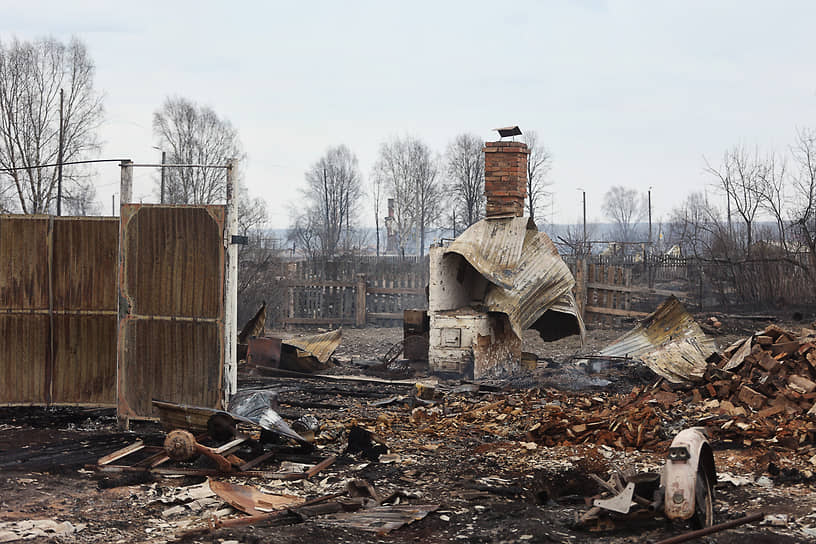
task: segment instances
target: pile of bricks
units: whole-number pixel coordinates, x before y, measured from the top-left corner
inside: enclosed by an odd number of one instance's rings
[[[527,195],[527,163],[529,151],[525,143],[519,142],[498,141],[494,142],[486,142],[484,149],[486,212],[487,217],[512,216],[523,217],[524,201]]]
[[[709,367],[707,385],[692,391],[695,399],[716,398],[728,408],[732,407],[736,415],[741,415],[745,412],[754,412],[759,418],[766,418],[777,414],[798,415],[806,413],[816,416],[816,331],[809,328],[797,333],[772,325],[761,332],[743,341],[737,342],[724,352],[722,359]],[[730,372],[721,372],[726,368]]]

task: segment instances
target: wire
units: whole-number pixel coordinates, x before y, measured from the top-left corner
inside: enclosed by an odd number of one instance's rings
[[[94,159],[96,160],[73,161],[61,163],[63,165],[87,164],[92,163],[117,162],[122,162],[129,159]],[[0,172],[8,172],[20,170],[25,170],[38,168],[57,167],[60,163],[52,164],[7,168],[0,168]]]

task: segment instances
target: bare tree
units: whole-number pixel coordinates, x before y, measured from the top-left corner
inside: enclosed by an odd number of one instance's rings
[[[722,247],[722,242],[728,240],[727,228],[723,222],[717,209],[710,204],[706,195],[702,192],[693,192],[687,196],[683,202],[672,210],[666,235],[668,245],[678,244],[682,256],[705,257],[712,257],[718,246]]]
[[[304,213],[310,215],[310,223],[316,227],[322,254],[326,256],[334,256],[340,248],[343,241],[347,252],[352,242],[351,232],[362,189],[361,177],[356,156],[344,144],[330,149],[305,173],[307,184],[304,194],[307,204]]]
[[[455,232],[457,216],[465,228],[480,220],[484,213],[484,163],[483,142],[477,136],[470,134],[460,134],[449,144],[445,156],[445,164],[448,183],[446,189],[452,203],[450,210]]]
[[[785,159],[778,157],[772,152],[760,166],[757,188],[757,195],[760,201],[760,205],[773,219],[776,225],[776,237],[782,249],[787,253],[787,238],[786,203],[784,194],[787,183],[787,165]]]
[[[530,152],[527,164],[527,207],[530,218],[535,221],[536,214],[543,211],[545,205],[545,201],[550,195],[546,188],[550,185],[547,176],[551,168],[551,155],[545,147],[538,142],[538,134],[534,131],[528,131],[523,134],[522,139],[527,145]]]
[[[75,184],[67,188],[63,197],[63,208],[68,215],[83,216],[98,215],[100,212],[100,205],[96,201],[96,189],[93,184],[88,180],[77,179]]]
[[[792,185],[793,195],[791,202],[791,222],[795,227],[799,238],[808,250],[812,278],[816,276],[816,130],[803,129],[798,132],[796,144],[793,148],[793,156],[798,168],[794,176]]]
[[[648,211],[648,205],[643,195],[639,195],[634,189],[617,186],[613,186],[605,193],[602,209],[606,215],[612,222],[614,226],[614,234],[616,241],[625,242],[632,242],[637,240],[637,225],[646,215]]]
[[[750,255],[753,239],[755,219],[761,203],[760,192],[760,185],[765,172],[765,166],[758,156],[758,152],[748,153],[744,148],[736,147],[724,153],[722,164],[719,168],[714,168],[706,161],[706,171],[717,178],[719,187],[727,197],[727,220],[731,237],[737,242],[731,223],[732,206],[742,220],[745,231],[745,236],[743,248],[744,255]]]
[[[72,162],[78,160],[86,153],[97,148],[96,130],[102,117],[101,97],[93,89],[94,65],[83,42],[73,37],[66,45],[51,37],[30,42],[14,40],[9,44],[0,43],[0,168],[15,169],[7,172],[0,184],[10,184],[23,213],[46,213],[51,210],[57,196],[57,168],[41,168],[42,165],[58,163],[60,155],[60,94],[63,89],[62,144],[62,162]],[[77,180],[77,170],[69,165],[63,167],[63,181],[67,192]]]
[[[407,243],[412,237],[416,245],[416,255],[424,255],[426,231],[439,219],[442,193],[438,178],[438,162],[427,145],[419,139],[407,137],[405,138],[394,138],[381,145],[379,156],[374,168],[374,175],[382,178],[395,203],[395,223],[401,251],[404,254]]]
[[[158,147],[166,152],[166,163],[171,164],[193,164],[224,165],[231,159],[243,159],[244,155],[237,131],[228,120],[219,117],[210,107],[197,104],[187,98],[175,97],[166,99],[161,108],[153,113],[153,131],[158,140]],[[209,204],[223,202],[226,197],[226,170],[222,168],[165,168],[165,202],[172,204]]]

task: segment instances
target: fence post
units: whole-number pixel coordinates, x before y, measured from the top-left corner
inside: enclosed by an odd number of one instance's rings
[[[581,318],[584,319],[585,314],[586,296],[586,289],[587,280],[586,263],[584,259],[577,259],[575,267],[576,293],[576,301]]]
[[[364,327],[366,323],[366,287],[365,274],[356,274],[356,320],[355,322],[357,327]]]

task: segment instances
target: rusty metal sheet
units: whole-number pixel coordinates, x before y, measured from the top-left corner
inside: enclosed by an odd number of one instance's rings
[[[49,327],[49,316],[45,314],[16,315],[12,314],[0,314],[0,378],[0,404],[48,404],[50,399],[50,384],[47,362],[50,356]]]
[[[114,406],[115,402],[117,316],[113,315],[55,315],[53,323],[54,362],[53,369],[52,402],[56,404],[85,404]]]
[[[6,377],[0,389],[0,402],[30,404],[74,404],[113,405],[115,396],[116,283],[118,236],[118,220],[114,218],[96,218],[0,215],[0,254],[7,257],[0,265],[0,310],[6,314],[3,328],[6,332],[0,354],[0,375]]]
[[[249,515],[260,515],[271,511],[303,504],[306,499],[292,495],[263,493],[253,487],[216,480],[209,480],[210,488],[223,500],[235,508]]]
[[[215,408],[221,407],[224,354],[224,254],[223,235],[225,206],[175,206],[126,204],[121,207],[119,291],[120,296],[118,392],[118,414],[121,419],[150,418],[158,415],[151,404],[151,399]]]
[[[584,325],[571,294],[575,281],[568,267],[560,257],[554,245],[546,234],[538,231],[534,223],[527,218],[507,218],[485,219],[473,225],[449,245],[445,253],[460,255],[491,283],[484,298],[488,311],[506,313],[514,333],[521,339],[523,329],[535,328],[545,340],[552,340],[575,334],[584,334]]]
[[[118,266],[118,238],[119,220],[114,217],[55,217],[53,225],[53,241],[52,245],[53,309],[58,310],[67,310],[87,312],[103,311],[115,316],[118,301],[116,285]]]
[[[336,330],[321,334],[305,336],[283,340],[282,344],[294,347],[313,356],[322,364],[326,364],[331,356],[339,346],[342,338],[342,329],[336,329]]]
[[[250,337],[248,342],[247,355],[247,365],[253,366],[258,365],[272,367],[277,367],[281,356],[281,348],[282,342],[280,338],[271,337],[267,338],[260,338]]]
[[[0,219],[0,275],[0,309],[18,311],[45,310],[49,309],[49,275],[48,271],[49,253],[48,241],[50,226],[49,216],[20,216],[2,215]]]
[[[599,356],[616,357],[629,357],[641,360],[657,373],[675,383],[683,381],[701,379],[706,367],[705,359],[717,349],[713,339],[707,336],[679,300],[671,295],[652,313],[630,330],[600,352]]]

